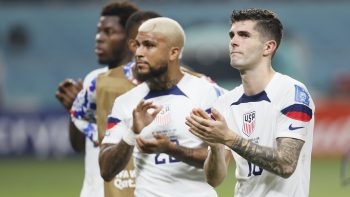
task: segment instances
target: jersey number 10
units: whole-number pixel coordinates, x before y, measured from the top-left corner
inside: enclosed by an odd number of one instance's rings
[[[252,174],[255,176],[261,175],[263,170],[261,167],[257,166],[256,165],[251,163],[252,162],[247,161],[248,163],[249,170],[248,177],[252,176]],[[258,171],[257,169],[258,167]]]

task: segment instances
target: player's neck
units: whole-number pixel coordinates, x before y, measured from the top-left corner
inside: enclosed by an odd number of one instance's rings
[[[265,66],[263,67],[258,67],[252,70],[248,70],[244,72],[241,72],[241,77],[244,90],[244,93],[248,96],[256,95],[257,94],[263,91],[271,80],[275,73],[275,72],[271,66]]]
[[[132,54],[128,53],[126,54],[121,57],[124,57],[118,60],[114,60],[116,61],[112,62],[108,65],[108,69],[112,69],[126,64],[130,62],[132,59]]]
[[[166,74],[165,72],[162,76],[156,77],[146,81],[146,82],[151,90],[166,90],[171,88],[177,85],[184,75],[180,70],[181,69],[177,69],[172,71],[168,70]]]

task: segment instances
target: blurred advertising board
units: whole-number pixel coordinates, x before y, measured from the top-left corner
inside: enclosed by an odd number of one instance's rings
[[[314,138],[313,147],[313,156],[320,157],[338,157],[346,153],[350,148],[350,104],[349,99],[320,99],[316,101],[315,122]]]
[[[33,155],[39,158],[58,157],[63,157],[73,153],[72,149],[69,142],[68,129],[68,122],[67,115],[63,113],[51,111],[44,111],[46,112],[26,113],[2,112],[0,114],[0,156],[12,156]]]

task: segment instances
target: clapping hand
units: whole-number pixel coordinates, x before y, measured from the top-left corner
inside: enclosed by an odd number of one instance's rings
[[[228,127],[226,122],[224,118],[216,109],[212,108],[212,114],[213,119],[209,117],[209,116],[206,112],[201,109],[196,108],[191,111],[190,116],[186,117],[186,125],[190,127],[189,131],[193,134],[209,144],[210,146],[214,146],[215,144],[213,143],[219,143],[224,144],[226,140],[227,139],[231,139],[230,137],[235,134],[228,128]]]
[[[151,154],[154,153],[167,153],[171,148],[171,146],[176,146],[175,144],[170,141],[168,137],[163,134],[153,134],[154,138],[154,139],[147,140],[142,138],[139,135],[136,139],[136,140],[139,150],[145,153]]]
[[[149,101],[141,100],[143,101],[140,101],[136,108],[133,111],[133,122],[132,131],[133,129],[134,133],[139,134],[142,130],[145,127],[150,124],[161,110],[162,108],[162,106],[154,105],[153,102]]]
[[[72,79],[65,79],[64,81],[59,84],[58,89],[55,94],[56,97],[65,108],[69,111],[71,108],[76,96],[83,87],[82,82],[81,80],[75,81]]]

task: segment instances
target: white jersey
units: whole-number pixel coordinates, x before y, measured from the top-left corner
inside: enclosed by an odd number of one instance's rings
[[[128,131],[131,127],[132,121],[132,111],[142,99],[153,101],[154,104],[163,106],[162,110],[158,114],[153,122],[142,130],[140,136],[146,139],[153,138],[152,133],[161,133],[167,136],[171,141],[185,147],[194,148],[203,146],[203,142],[188,131],[188,127],[185,124],[185,117],[189,115],[192,109],[196,107],[203,109],[209,109],[218,96],[214,86],[206,81],[197,77],[185,73],[184,76],[177,85],[168,90],[162,91],[151,91],[145,83],[141,84],[125,94],[117,98],[114,104],[111,115],[108,120],[108,128],[102,143],[118,143],[121,139],[124,133]],[[136,169],[136,185],[135,196],[150,197],[191,197],[195,196],[200,197],[213,197],[217,196],[215,191],[205,180],[204,170],[178,161],[173,157],[166,154],[146,154],[141,152],[135,147],[133,156]]]
[[[85,134],[88,139],[85,143],[85,172],[83,186],[80,195],[82,197],[104,197],[104,190],[103,179],[101,178],[98,161],[98,157],[100,149],[97,143],[98,141],[95,110],[96,110],[96,97],[95,95],[96,79],[99,74],[107,71],[109,69],[105,66],[104,68],[96,69],[90,72],[85,78],[83,84],[83,88],[78,94],[73,104],[71,111],[70,111],[72,120],[76,127]]]
[[[301,83],[287,76],[276,73],[263,92],[253,96],[245,96],[242,85],[234,89],[217,100],[214,106],[225,118],[230,129],[242,137],[262,146],[271,147],[276,148],[276,138],[284,137],[300,139],[305,142],[301,151],[297,166],[295,171],[289,178],[285,179],[259,167],[249,162],[233,151],[231,151],[236,162],[236,174],[237,182],[235,190],[235,197],[254,197],[259,196],[270,197],[308,197],[309,189],[311,156],[313,136],[314,120],[313,116],[315,107],[313,102],[305,86]]]

